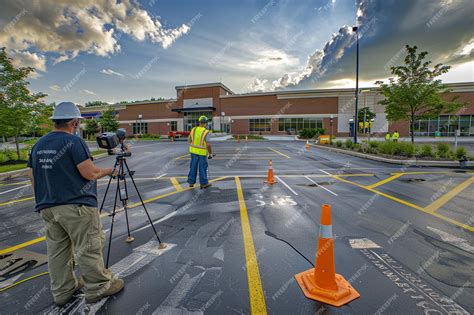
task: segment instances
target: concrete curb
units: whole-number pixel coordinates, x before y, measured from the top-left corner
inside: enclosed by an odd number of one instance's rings
[[[28,170],[28,168],[24,168],[24,169],[17,170],[8,172],[0,173],[0,180],[3,180],[10,179],[23,176],[27,176]],[[99,160],[103,158],[108,156],[107,152],[93,157],[95,158],[94,159],[94,161]]]
[[[386,157],[375,156],[358,152],[349,151],[342,149],[326,146],[320,145],[316,145],[312,144],[312,146],[330,151],[349,155],[371,160],[393,164],[402,165],[422,166],[441,167],[452,167],[459,168],[459,161],[444,161],[422,160],[415,159],[405,160],[401,160],[385,158]],[[467,161],[467,167],[474,167],[474,161]]]

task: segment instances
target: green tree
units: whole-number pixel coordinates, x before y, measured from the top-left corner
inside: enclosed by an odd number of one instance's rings
[[[12,63],[12,59],[7,55],[6,48],[4,47],[0,49],[0,126],[1,124],[0,132],[6,136],[13,136],[15,140],[18,161],[20,159],[19,136],[28,131],[28,126],[31,126],[31,122],[35,113],[42,113],[44,104],[40,100],[47,95],[43,93],[33,93],[28,89],[29,82],[26,81],[27,77],[36,70],[31,67],[22,67],[16,68]]]
[[[89,135],[94,135],[98,133],[100,131],[100,127],[98,122],[97,120],[93,118],[94,119],[87,119],[85,122],[85,130],[87,134],[87,137],[91,136]]]
[[[107,106],[110,105],[106,102],[100,101],[90,101],[85,103],[85,107],[102,106]]]
[[[436,117],[442,113],[452,113],[459,109],[463,104],[455,101],[459,98],[455,96],[449,97],[448,93],[451,91],[439,80],[435,78],[449,71],[450,67],[442,64],[437,64],[430,70],[431,61],[423,61],[428,53],[425,51],[417,53],[417,46],[410,47],[406,44],[406,50],[407,54],[404,60],[404,65],[391,67],[391,73],[398,78],[389,78],[388,84],[381,81],[374,82],[380,87],[381,94],[386,98],[379,103],[385,106],[385,110],[386,116],[389,121],[403,120],[408,120],[413,131],[415,120]],[[414,142],[414,131],[411,134],[411,141]]]
[[[100,126],[102,127],[104,131],[115,132],[118,128],[119,124],[116,118],[116,112],[114,108],[110,106],[103,111],[99,121],[100,122]]]

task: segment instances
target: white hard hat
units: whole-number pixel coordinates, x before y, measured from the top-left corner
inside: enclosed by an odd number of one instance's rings
[[[81,119],[83,118],[78,108],[74,103],[70,102],[60,102],[54,109],[53,115],[49,118],[52,120],[57,120],[76,119]]]

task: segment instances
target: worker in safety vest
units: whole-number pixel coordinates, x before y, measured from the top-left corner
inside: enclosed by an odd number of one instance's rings
[[[386,142],[390,141],[390,137],[391,137],[389,132],[387,132],[385,136],[385,141],[388,141]]]
[[[208,120],[207,116],[199,116],[199,126],[197,126],[192,129],[188,138],[188,142],[190,145],[189,151],[191,156],[190,169],[188,176],[188,182],[190,187],[193,187],[196,182],[198,169],[199,169],[200,188],[203,189],[210,187],[212,185],[208,182],[207,173],[208,164],[207,159],[212,159],[212,148],[208,141],[210,132],[206,127]]]
[[[392,138],[393,142],[398,142],[399,136],[399,134],[397,130],[393,133]]]

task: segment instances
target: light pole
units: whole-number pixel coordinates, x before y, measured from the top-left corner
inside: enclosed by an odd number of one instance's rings
[[[355,108],[354,129],[354,143],[356,144],[357,143],[357,139],[358,119],[358,98],[359,90],[358,92],[359,76],[359,44],[358,27],[353,25],[352,30],[356,35],[356,79],[355,98],[356,96],[355,104]]]
[[[138,115],[139,123],[139,133],[141,137],[142,134],[142,114],[140,114]]]
[[[332,141],[333,131],[333,116],[331,113],[330,118],[330,127],[331,131],[330,136],[331,141]]]

